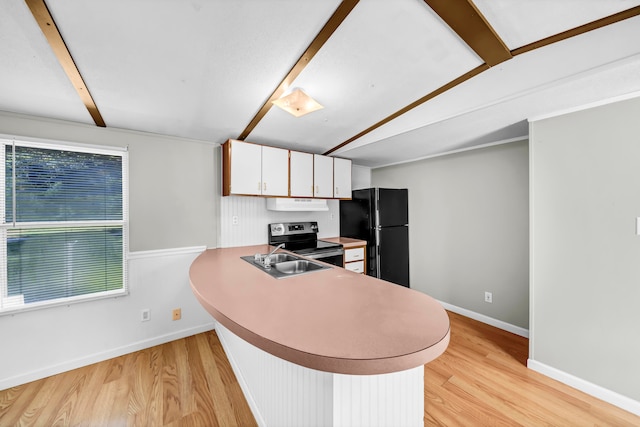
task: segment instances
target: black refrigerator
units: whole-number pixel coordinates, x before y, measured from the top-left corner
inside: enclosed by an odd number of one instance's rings
[[[352,191],[352,200],[340,200],[340,236],[354,238],[367,241],[367,252],[366,273],[371,276],[407,287],[409,287],[409,253],[408,230],[408,189],[370,188]]]

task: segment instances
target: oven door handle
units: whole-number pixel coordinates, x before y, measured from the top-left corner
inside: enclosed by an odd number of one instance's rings
[[[339,255],[342,256],[344,255],[344,252],[341,248],[340,250],[323,252],[319,253],[315,253],[302,255],[308,258],[315,259],[320,259]]]

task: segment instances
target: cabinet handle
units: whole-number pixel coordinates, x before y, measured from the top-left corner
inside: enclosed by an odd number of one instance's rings
[[[338,187],[335,187],[335,193],[336,195],[340,193],[339,192]]]
[[[257,186],[257,190],[260,191],[261,189],[261,182],[256,183],[258,184]]]
[[[315,191],[316,195],[319,193],[319,187],[320,186],[316,185],[316,193]]]
[[[263,184],[263,190],[265,190],[266,192],[267,188],[267,184],[265,181]]]

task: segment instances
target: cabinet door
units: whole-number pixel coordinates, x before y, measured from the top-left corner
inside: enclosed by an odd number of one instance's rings
[[[321,198],[333,198],[333,158],[331,157],[314,154],[314,197]]]
[[[352,163],[351,160],[338,158],[334,158],[334,198],[347,199],[351,199],[351,167]]]
[[[313,154],[294,151],[290,151],[290,197],[313,197]]]
[[[261,164],[262,148],[260,145],[233,140],[229,141],[230,147],[230,194],[260,195],[262,186],[261,171]]]
[[[287,197],[289,188],[289,152],[285,149],[262,146],[262,196],[276,196]]]

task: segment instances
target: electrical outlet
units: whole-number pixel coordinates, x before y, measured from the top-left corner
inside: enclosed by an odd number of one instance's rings
[[[181,309],[179,308],[172,310],[172,320],[180,320],[181,318]]]
[[[142,309],[140,315],[141,313],[141,322],[149,321],[150,319],[150,309]]]
[[[488,303],[492,303],[492,293],[490,292],[485,292],[485,296],[484,301]]]
[[[239,220],[238,216],[232,216],[232,225],[239,225]]]

